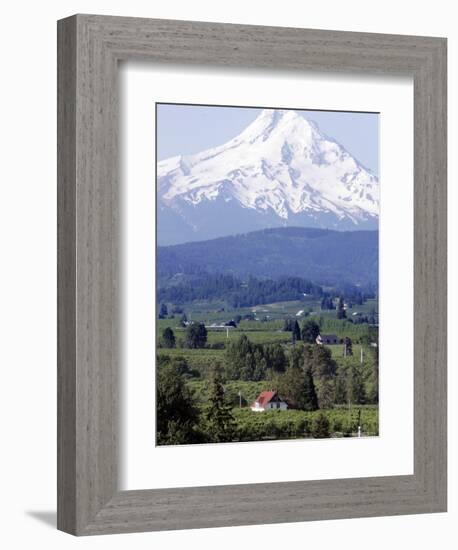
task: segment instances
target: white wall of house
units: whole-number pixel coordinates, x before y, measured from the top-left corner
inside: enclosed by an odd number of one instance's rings
[[[270,403],[269,403],[266,408],[260,407],[258,403],[256,401],[254,405],[254,406],[251,407],[251,410],[257,412],[262,412],[266,410],[287,410],[288,408],[287,403],[283,402],[275,403],[276,402]],[[279,407],[276,406],[279,405]]]

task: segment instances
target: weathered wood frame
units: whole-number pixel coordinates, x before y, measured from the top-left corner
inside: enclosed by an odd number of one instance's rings
[[[58,529],[77,535],[81,535],[314,520],[446,511],[446,163],[446,39],[438,38],[374,34],[84,15],[77,15],[58,22]],[[414,475],[401,476],[133,491],[118,491],[118,420],[117,409],[118,375],[118,60],[141,60],[169,63],[184,63],[239,67],[259,67],[297,71],[308,70],[412,75],[414,82],[415,179],[414,230],[414,341]],[[276,497],[274,507],[268,495],[274,490]]]

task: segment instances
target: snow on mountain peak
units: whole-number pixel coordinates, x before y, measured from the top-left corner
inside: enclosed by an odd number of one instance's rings
[[[190,156],[177,156],[157,163],[158,199],[163,208],[171,208],[176,212],[183,211],[182,205],[196,206],[220,199],[226,202],[233,201],[243,208],[263,213],[273,213],[286,222],[294,215],[304,213],[316,218],[321,215],[332,216],[338,220],[348,219],[355,225],[378,217],[379,207],[379,185],[377,177],[367,170],[340,145],[320,132],[318,126],[293,110],[264,109],[253,122],[238,135],[223,145]]]

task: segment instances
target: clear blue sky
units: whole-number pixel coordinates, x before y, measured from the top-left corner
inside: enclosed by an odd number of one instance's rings
[[[237,135],[258,116],[260,109],[232,107],[157,104],[157,158],[161,160],[177,155],[192,154],[224,143]],[[308,119],[315,121],[323,133],[337,141],[362,164],[378,176],[379,170],[379,153],[378,149],[379,115],[375,113],[336,112],[329,111],[296,110]]]

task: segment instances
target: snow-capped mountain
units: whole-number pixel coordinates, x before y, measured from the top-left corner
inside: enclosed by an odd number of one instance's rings
[[[189,156],[176,156],[157,163],[158,228],[159,245],[206,239],[271,227],[288,226],[322,227],[336,229],[377,229],[379,206],[379,183],[377,177],[364,167],[333,139],[324,135],[315,124],[292,110],[263,110],[255,120],[240,134],[223,145]]]

